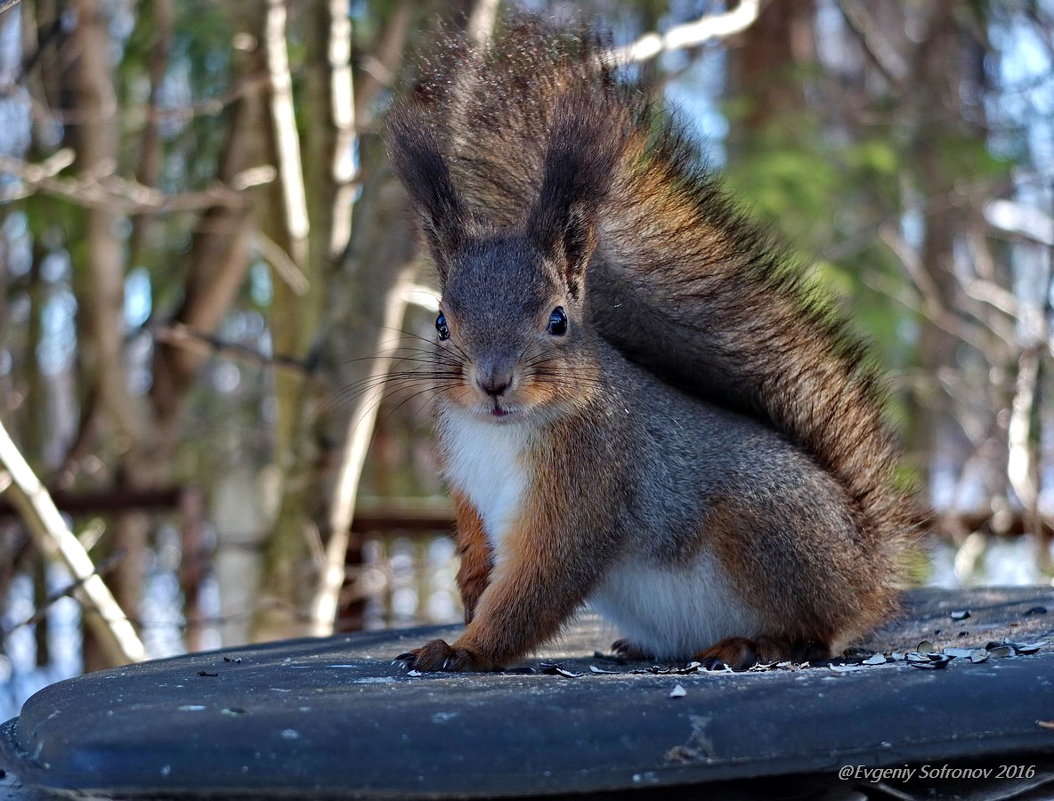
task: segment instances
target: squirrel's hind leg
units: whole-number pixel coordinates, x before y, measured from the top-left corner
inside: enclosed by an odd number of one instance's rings
[[[618,639],[610,647],[612,652],[617,656],[627,660],[653,660],[656,656],[649,651],[637,645],[630,640],[624,639]]]
[[[830,657],[830,646],[815,642],[795,642],[762,636],[752,640],[741,637],[729,637],[696,654],[693,659],[709,667],[723,664],[737,671],[745,670],[757,664],[767,664],[784,661],[803,662]]]

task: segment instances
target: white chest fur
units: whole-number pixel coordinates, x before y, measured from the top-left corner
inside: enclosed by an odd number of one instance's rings
[[[505,555],[505,537],[520,511],[528,481],[526,452],[530,429],[524,423],[498,424],[482,420],[456,409],[443,409],[439,415],[438,435],[444,452],[447,478],[453,487],[467,497],[479,514],[494,553],[495,563],[500,563]]]

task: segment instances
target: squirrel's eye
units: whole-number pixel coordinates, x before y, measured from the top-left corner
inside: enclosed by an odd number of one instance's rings
[[[435,324],[436,329],[440,336],[440,340],[444,340],[448,339],[450,335],[450,331],[444,314],[440,313],[436,319]]]
[[[567,317],[563,307],[556,307],[552,312],[550,316],[547,330],[551,335],[558,336],[563,336],[567,330]]]

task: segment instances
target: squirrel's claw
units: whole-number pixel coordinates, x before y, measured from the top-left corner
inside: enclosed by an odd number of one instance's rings
[[[436,639],[419,648],[396,657],[395,662],[400,663],[407,669],[423,672],[445,671],[453,672],[495,670],[499,666],[488,663],[473,651],[463,648],[454,648],[442,640]]]
[[[700,661],[700,667],[706,671],[715,671],[724,670],[728,667],[722,660],[716,657],[708,657]]]

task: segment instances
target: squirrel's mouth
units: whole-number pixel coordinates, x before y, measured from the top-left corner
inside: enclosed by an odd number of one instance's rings
[[[492,418],[499,419],[517,416],[521,411],[515,407],[503,406],[499,401],[495,400],[494,404],[489,410],[489,416]]]
[[[482,414],[481,415],[492,421],[499,421],[504,422],[514,420],[523,416],[523,410],[519,407],[515,405],[504,405],[496,398],[492,404],[479,410]]]

